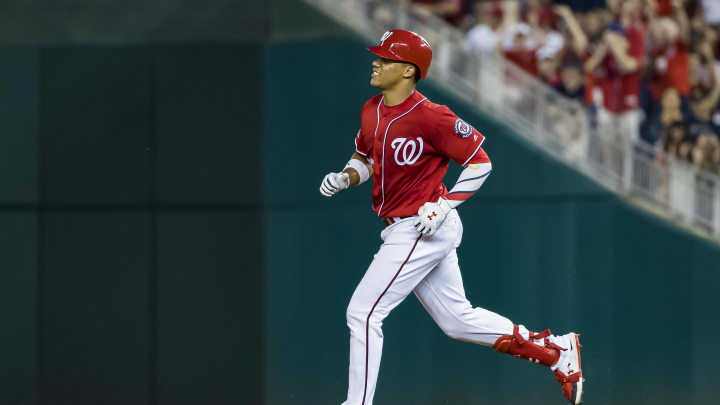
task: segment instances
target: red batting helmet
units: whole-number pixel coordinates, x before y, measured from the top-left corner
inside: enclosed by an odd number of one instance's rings
[[[430,66],[432,56],[432,52],[431,48],[426,40],[416,33],[404,30],[392,30],[384,33],[381,38],[379,46],[369,47],[368,50],[381,57],[388,59],[400,61],[415,64],[420,71],[421,78],[425,78]]]

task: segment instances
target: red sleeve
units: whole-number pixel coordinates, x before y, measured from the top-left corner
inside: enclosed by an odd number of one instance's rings
[[[465,121],[456,116],[449,108],[442,106],[438,109],[439,115],[431,136],[431,141],[436,150],[441,154],[465,167],[481,150],[481,146],[484,141],[484,136]]]
[[[371,152],[368,147],[362,134],[362,129],[363,128],[359,129],[355,138],[355,148],[356,152],[365,157],[369,157],[368,156]]]
[[[490,160],[487,154],[482,147],[478,150],[478,151],[474,156],[468,163],[468,165],[473,164],[490,163]]]
[[[626,37],[628,41],[628,55],[634,58],[636,58],[639,64],[644,64],[644,40],[642,31],[639,29],[631,29],[627,31]]]
[[[375,103],[379,101],[379,97],[373,97],[364,104],[361,110],[360,118],[361,124],[359,129],[355,138],[355,151],[365,157],[372,157],[373,137],[373,127],[379,119],[379,105]]]

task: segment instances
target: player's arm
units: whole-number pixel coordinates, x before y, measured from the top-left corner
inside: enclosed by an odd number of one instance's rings
[[[595,70],[600,64],[607,55],[608,51],[607,43],[601,42],[597,47],[592,55],[586,60],[584,67],[587,72],[594,72]]]
[[[491,167],[490,160],[482,147],[485,137],[466,122],[459,118],[446,107],[437,108],[438,118],[429,138],[436,150],[444,156],[458,163],[464,168],[455,185],[446,197],[441,197],[436,201],[427,202],[419,208],[417,217],[413,223],[420,234],[433,235],[442,224],[446,217],[453,209],[473,195],[482,185],[490,173]]]
[[[588,44],[588,39],[569,6],[565,5],[556,5],[554,8],[555,12],[564,20],[571,36],[573,48],[577,55],[583,55]]]
[[[617,60],[622,71],[626,73],[631,73],[639,69],[640,65],[640,60],[629,53],[629,41],[621,34],[611,31],[606,31],[603,35],[604,44],[606,43],[609,51],[615,58]]]
[[[690,32],[691,32],[689,20],[682,1],[680,0],[672,0],[672,4],[674,11],[674,17],[679,29],[679,35],[682,40],[686,43],[690,40]]]
[[[372,172],[372,165],[366,157],[357,152],[354,152],[349,161],[344,168],[343,173],[347,173],[349,177],[349,186],[355,186],[363,183],[368,180]]]
[[[368,180],[372,172],[372,166],[370,162],[367,158],[356,151],[353,154],[341,173],[330,173],[326,175],[321,184],[320,189],[321,194],[327,197],[331,197],[338,192],[346,189],[351,186],[355,186],[363,183]]]
[[[423,234],[432,235],[441,224],[449,212],[471,197],[483,184],[488,177],[492,169],[491,163],[487,155],[481,147],[478,152],[470,161],[458,178],[454,186],[449,192],[446,198],[441,198],[436,202],[429,202],[423,205],[418,211],[419,215],[414,224],[419,232]],[[431,215],[422,215],[427,212]]]
[[[492,169],[492,165],[489,159],[485,153],[481,148],[476,156],[461,173],[454,187],[450,190],[444,203],[451,209],[455,208],[468,199],[484,184]]]

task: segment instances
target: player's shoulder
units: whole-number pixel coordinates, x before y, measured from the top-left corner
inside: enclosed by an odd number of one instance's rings
[[[437,119],[440,119],[446,117],[455,117],[455,115],[452,111],[448,106],[434,103],[428,100],[424,101],[420,107],[424,113]]]
[[[459,117],[447,106],[426,101],[423,106],[426,116],[434,116],[435,130],[443,134],[448,134],[453,133],[461,138],[465,138],[472,134],[474,129],[471,125]]]

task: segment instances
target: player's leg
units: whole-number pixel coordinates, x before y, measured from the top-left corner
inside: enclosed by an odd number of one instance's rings
[[[500,337],[513,331],[513,322],[498,314],[479,307],[474,308],[466,298],[462,278],[458,264],[458,257],[454,248],[442,262],[419,283],[414,292],[421,303],[442,330],[451,338],[489,346],[493,345]],[[523,326],[523,331],[527,333]]]
[[[553,336],[549,330],[536,334],[500,315],[482,308],[474,308],[466,298],[456,253],[454,248],[442,262],[421,281],[414,291],[419,300],[431,316],[446,334],[452,338],[493,347],[497,351],[528,360],[551,368],[562,385],[564,395],[571,402],[576,404],[580,402],[582,397],[582,382],[578,340],[574,333],[561,336]]]
[[[420,238],[410,219],[393,225],[383,233],[384,242],[354,293],[347,310],[347,322],[351,332],[350,343],[350,361],[348,398],[344,405],[372,405],[381,356],[383,340],[382,321],[417,285],[454,246],[448,231],[440,231],[431,238]]]

